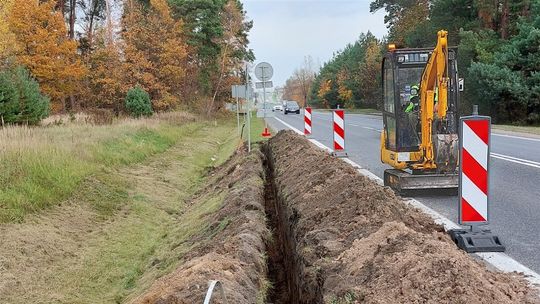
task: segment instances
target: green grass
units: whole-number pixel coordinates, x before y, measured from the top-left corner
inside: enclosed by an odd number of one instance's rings
[[[124,302],[128,296],[142,293],[157,278],[171,271],[182,260],[182,256],[194,246],[190,241],[194,235],[204,233],[211,237],[218,231],[209,231],[209,223],[204,216],[218,210],[223,203],[224,195],[209,194],[193,204],[187,210],[183,202],[197,190],[204,181],[205,170],[209,166],[216,166],[227,159],[235,149],[237,141],[232,134],[233,124],[228,123],[217,128],[210,125],[201,126],[192,132],[185,132],[179,144],[159,158],[134,171],[142,176],[135,178],[135,183],[131,185],[131,193],[129,201],[130,215],[109,230],[106,236],[93,240],[89,249],[85,255],[82,267],[63,276],[67,280],[58,285],[67,284],[68,290],[63,289],[69,296],[65,301],[75,303]],[[229,223],[226,218],[216,229],[224,229]],[[77,285],[68,284],[76,279]]]
[[[101,164],[108,166],[123,165],[127,165],[145,160],[149,156],[154,154],[163,152],[173,145],[179,137],[173,133],[181,131],[184,132],[188,129],[193,130],[195,126],[192,125],[181,129],[177,128],[163,127],[158,130],[142,129],[122,135],[116,138],[107,140],[96,147],[94,152],[96,161]]]
[[[493,129],[498,130],[508,131],[515,132],[526,133],[531,134],[540,135],[540,126],[523,126],[503,125],[493,125]]]
[[[21,221],[26,214],[38,211],[56,203],[76,188],[83,179],[95,169],[91,164],[82,160],[73,158],[61,151],[53,151],[47,154],[46,158],[38,152],[32,152],[15,155],[3,155],[1,165],[3,173],[0,180],[0,222]]]
[[[0,302],[19,303],[119,303],[128,302],[148,288],[156,279],[171,271],[183,261],[183,257],[194,247],[194,236],[210,239],[229,225],[231,219],[226,218],[213,227],[205,215],[216,212],[223,204],[225,193],[204,193],[195,202],[185,205],[205,182],[208,168],[217,166],[226,161],[239,144],[235,131],[237,121],[227,118],[212,122],[188,123],[180,126],[162,125],[158,128],[129,130],[115,135],[115,141],[105,137],[98,145],[86,151],[85,162],[103,162],[107,164],[85,172],[90,174],[81,181],[67,203],[90,209],[77,215],[68,214],[72,223],[93,221],[92,231],[78,231],[74,226],[75,239],[68,237],[62,258],[56,259],[47,258],[45,264],[38,263],[30,273],[22,266],[19,273],[11,273],[21,281],[20,289],[10,290],[10,294],[0,294]],[[45,220],[45,228],[63,224],[61,207],[49,219],[46,211],[36,217]],[[57,235],[53,231],[39,241],[46,248],[52,244],[62,247],[64,242],[56,244]],[[36,216],[28,215],[32,219],[17,225],[38,231],[45,230],[38,224],[34,224]],[[29,254],[36,260],[42,259],[42,252],[36,251],[9,258],[27,260]],[[147,152],[139,154],[134,147]],[[32,284],[31,290],[25,287]]]
[[[4,146],[0,153],[0,222],[21,222],[27,214],[33,213],[60,203],[72,194],[86,178],[104,168],[112,168],[140,162],[155,154],[164,152],[184,136],[200,126],[194,122],[186,126],[171,123],[171,116],[159,117],[143,120],[127,120],[108,126],[74,125],[34,128],[22,127],[9,127],[0,130],[0,141]]]
[[[262,135],[265,125],[264,119],[256,117],[256,112],[253,112],[253,114],[251,120],[251,140],[252,144],[256,144],[256,143],[264,140],[268,139],[262,136]],[[244,140],[247,140],[246,136],[245,138],[244,136]],[[276,134],[271,134],[274,135]]]

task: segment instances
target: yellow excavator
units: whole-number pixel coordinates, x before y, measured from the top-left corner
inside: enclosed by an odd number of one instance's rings
[[[398,49],[393,45],[389,45],[388,51],[383,59],[382,69],[383,103],[383,128],[381,136],[381,161],[393,167],[384,171],[384,184],[402,195],[419,190],[428,190],[428,194],[435,194],[436,190],[446,190],[445,193],[457,191],[458,185],[458,120],[459,79],[457,72],[457,49],[448,47],[448,33],[442,29],[438,33],[437,46],[433,49]]]

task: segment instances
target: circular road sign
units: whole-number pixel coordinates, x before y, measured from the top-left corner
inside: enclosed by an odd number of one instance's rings
[[[255,76],[261,81],[268,81],[272,78],[273,74],[273,69],[271,65],[269,63],[265,62],[260,62],[255,68]]]

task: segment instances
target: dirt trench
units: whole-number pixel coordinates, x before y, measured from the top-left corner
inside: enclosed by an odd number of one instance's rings
[[[272,233],[272,237],[267,240],[266,245],[268,260],[268,278],[272,284],[273,288],[268,292],[267,302],[275,304],[300,303],[315,303],[322,302],[322,295],[319,288],[313,288],[316,292],[308,297],[301,295],[300,290],[304,283],[300,281],[303,277],[299,262],[300,257],[296,250],[295,228],[297,220],[297,213],[287,205],[277,187],[274,175],[275,171],[272,153],[268,144],[265,144],[260,147],[263,155],[263,164],[265,172],[265,209],[269,228]]]
[[[204,215],[210,224],[206,234],[193,236],[193,250],[183,255],[183,263],[175,271],[156,282],[149,292],[139,298],[135,303],[202,303],[210,277],[223,282],[229,303],[314,304],[322,303],[341,304],[368,303],[540,303],[536,290],[529,287],[522,275],[494,272],[458,249],[441,227],[425,214],[405,203],[390,190],[380,186],[357,172],[354,168],[316,148],[303,138],[290,132],[281,132],[252,153],[238,152],[226,164],[210,173],[210,182],[193,201],[192,206],[219,194],[225,198],[218,213]]]

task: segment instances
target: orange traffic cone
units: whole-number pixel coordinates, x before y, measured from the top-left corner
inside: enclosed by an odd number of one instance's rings
[[[267,127],[265,127],[263,133],[261,135],[264,137],[271,137],[271,133],[269,131]]]

